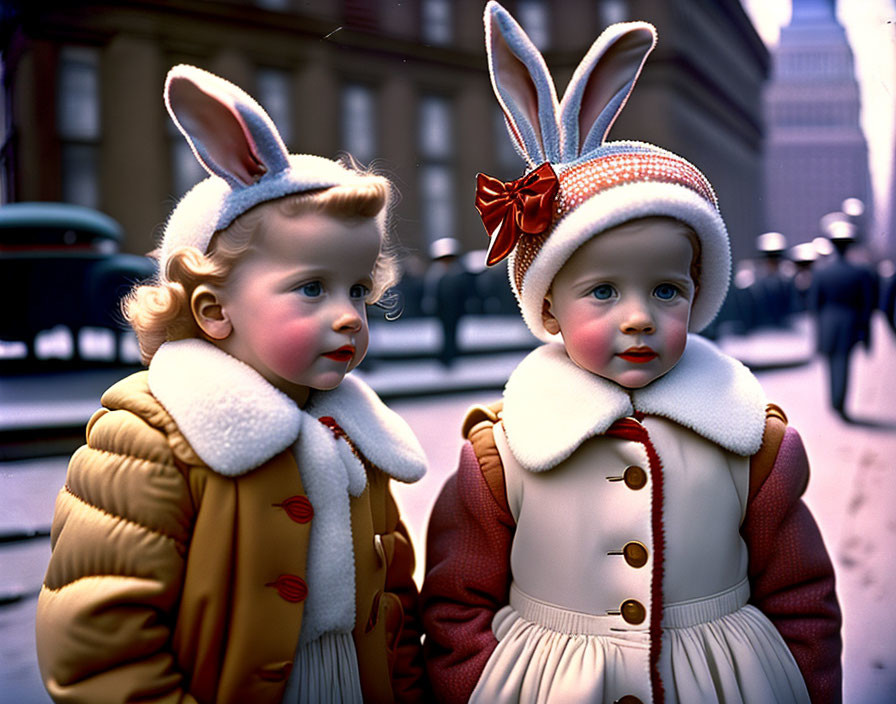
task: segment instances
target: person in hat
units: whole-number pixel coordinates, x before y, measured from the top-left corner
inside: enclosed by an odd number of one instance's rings
[[[787,243],[784,236],[777,232],[765,232],[756,238],[756,248],[759,255],[758,270],[751,291],[755,300],[758,317],[757,325],[761,327],[782,328],[787,327],[793,312],[795,295],[792,278],[785,275],[783,269],[786,258]]]
[[[871,316],[877,305],[878,285],[876,274],[868,267],[850,260],[848,253],[855,243],[856,225],[843,214],[831,213],[822,218],[822,228],[833,244],[834,254],[830,261],[815,270],[809,294],[809,307],[816,319],[817,352],[825,359],[828,372],[829,400],[832,408],[845,421],[851,420],[845,409],[848,390],[850,356],[854,348],[861,343],[870,348]]]
[[[172,67],[164,89],[169,112],[210,175],[182,197],[168,220],[160,246],[158,280],[136,287],[123,305],[149,367],[110,387],[87,427],[87,443],[74,454],[56,504],[51,536],[52,554],[36,610],[38,661],[47,691],[55,701],[165,701],[215,703],[406,701],[424,697],[413,550],[390,489],[391,481],[415,482],[425,471],[425,455],[409,427],[363,383],[348,374],[364,357],[368,343],[366,310],[392,282],[395,266],[384,224],[392,193],[389,180],[319,156],[289,154],[269,117],[253,99],[231,83],[193,66]]]
[[[500,403],[472,408],[463,423],[465,442],[456,473],[448,479],[433,508],[428,527],[426,573],[422,592],[427,670],[436,696],[445,702],[791,702],[836,701],[840,695],[840,616],[831,564],[817,526],[801,498],[809,469],[801,440],[749,371],[695,333],[711,321],[725,296],[731,263],[727,235],[711,185],[693,165],[671,152],[640,142],[605,142],[606,134],[630,92],[655,39],[655,29],[643,21],[613,25],[599,37],[574,74],[559,104],[543,59],[510,14],[492,1],[484,13],[492,85],[528,169],[522,179],[506,184],[480,174],[476,201],[491,241],[490,262],[507,257],[510,281],[529,329],[545,343],[527,356],[511,374]]]
[[[812,280],[813,270],[819,256],[816,246],[813,242],[804,242],[793,246],[789,251],[789,258],[794,263],[795,271],[793,278],[793,283],[795,307],[797,313],[802,313],[808,311],[808,298]]]
[[[447,237],[435,240],[429,247],[430,263],[424,278],[424,311],[438,318],[442,334],[441,347],[438,356],[442,366],[450,367],[459,354],[458,339],[458,330],[460,321],[466,312],[467,299],[470,297],[473,280],[462,264],[460,243],[454,238]]]
[[[892,332],[896,334],[896,268],[891,261],[886,261],[881,265],[884,270],[881,274],[881,284],[882,291],[881,296],[880,307],[884,315],[888,325]]]

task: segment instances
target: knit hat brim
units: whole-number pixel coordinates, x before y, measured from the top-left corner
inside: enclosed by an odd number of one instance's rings
[[[577,249],[593,237],[610,228],[634,219],[653,216],[668,216],[689,225],[696,233],[701,245],[699,289],[692,307],[689,330],[697,333],[712,322],[724,302],[728,287],[731,268],[731,255],[726,227],[718,211],[705,199],[690,189],[676,184],[660,182],[634,182],[599,192],[557,223],[523,278],[522,291],[517,289],[512,276],[516,251],[508,259],[511,284],[516,295],[526,324],[537,338],[546,342],[558,339],[544,328],[542,317],[543,302],[556,275]]]

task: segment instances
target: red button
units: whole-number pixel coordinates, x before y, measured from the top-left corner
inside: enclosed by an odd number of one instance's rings
[[[313,507],[307,496],[295,495],[278,504],[274,504],[274,506],[282,508],[293,521],[304,524],[310,521],[314,514]]]
[[[347,437],[345,432],[334,418],[330,416],[323,416],[317,420],[329,428],[337,439],[340,438]]]
[[[265,586],[275,587],[282,599],[292,603],[297,603],[303,601],[307,596],[307,583],[300,577],[293,575],[284,574],[279,576],[274,582],[269,582]]]

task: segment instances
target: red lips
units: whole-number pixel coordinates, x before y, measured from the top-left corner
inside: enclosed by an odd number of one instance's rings
[[[331,352],[325,353],[323,356],[338,362],[348,362],[354,357],[355,351],[355,347],[348,345],[346,345]]]
[[[617,356],[626,361],[638,364],[650,362],[658,356],[656,352],[651,348],[646,346],[640,347],[632,347],[618,354]]]

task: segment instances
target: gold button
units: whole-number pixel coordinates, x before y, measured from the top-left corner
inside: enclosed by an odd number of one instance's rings
[[[646,609],[639,601],[632,599],[628,599],[621,604],[620,609],[622,617],[627,623],[635,625],[642,623],[646,617]]]
[[[631,695],[626,695],[614,701],[614,704],[643,704],[642,700],[635,696]]]
[[[635,466],[628,466],[624,472],[623,477],[626,486],[633,490],[638,490],[644,487],[647,482],[647,474],[641,467]]]
[[[623,548],[623,556],[628,565],[635,568],[643,567],[647,563],[648,557],[648,551],[645,545],[637,541],[629,541]]]

